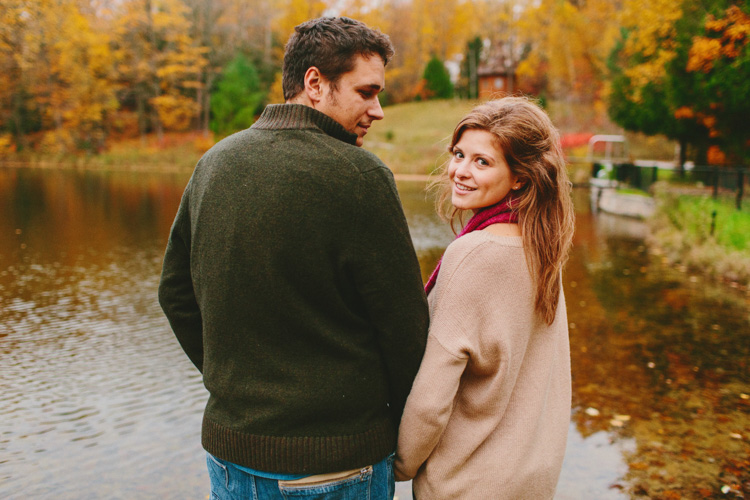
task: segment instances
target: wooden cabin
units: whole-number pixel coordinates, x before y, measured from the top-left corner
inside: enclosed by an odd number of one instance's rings
[[[496,98],[511,94],[516,91],[516,81],[514,65],[504,58],[499,57],[497,58],[491,58],[481,62],[477,70],[479,99],[485,99]]]

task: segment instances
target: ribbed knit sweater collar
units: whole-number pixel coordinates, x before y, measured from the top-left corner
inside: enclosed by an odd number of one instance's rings
[[[332,137],[356,146],[357,134],[348,131],[339,123],[327,115],[309,106],[297,104],[273,104],[267,106],[258,120],[253,124],[252,128],[261,129],[319,129]]]

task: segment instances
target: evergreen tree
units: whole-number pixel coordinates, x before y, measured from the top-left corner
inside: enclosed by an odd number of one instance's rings
[[[450,78],[450,74],[441,60],[437,56],[433,56],[428,63],[424,72],[423,77],[428,98],[445,99],[453,97],[454,88]]]
[[[477,70],[479,65],[483,45],[481,38],[478,36],[468,42],[461,65],[461,71],[460,88],[456,89],[460,96],[467,99],[478,99],[479,91]]]
[[[227,65],[211,98],[211,109],[212,113],[211,128],[214,133],[224,135],[247,128],[253,124],[256,115],[265,95],[261,88],[260,79],[254,65],[243,55],[239,54]]]

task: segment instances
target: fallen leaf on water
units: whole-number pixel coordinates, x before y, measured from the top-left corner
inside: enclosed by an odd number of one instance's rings
[[[590,416],[599,416],[600,414],[599,410],[595,409],[597,408],[590,407],[585,410],[585,413]]]

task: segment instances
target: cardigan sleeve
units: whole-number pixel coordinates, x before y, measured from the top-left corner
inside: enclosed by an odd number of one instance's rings
[[[487,355],[499,362],[496,352],[484,352],[487,344],[483,341],[481,332],[485,329],[487,300],[485,288],[489,278],[497,269],[494,259],[488,258],[492,252],[490,247],[482,244],[477,245],[468,238],[457,240],[449,246],[445,253],[436,285],[432,292],[431,301],[432,313],[427,348],[417,378],[407,401],[399,433],[395,467],[400,480],[413,478],[438,445],[454,410],[462,378],[470,362],[483,364]]]
[[[397,426],[400,420],[404,405],[419,367],[425,348],[429,319],[429,311],[423,287],[420,268],[392,174],[384,166],[364,172],[360,178],[354,252],[351,270],[357,290],[374,331],[387,373],[390,397],[389,406]]]
[[[181,346],[191,361],[202,374],[203,362],[202,316],[195,295],[191,274],[190,249],[189,184],[182,199],[170,233],[164,258],[158,293],[159,302]]]
[[[420,468],[436,447],[449,421],[462,374],[468,361],[468,357],[458,357],[448,352],[432,334],[428,339],[424,358],[405,408],[399,431],[395,469],[399,480],[413,479]]]

